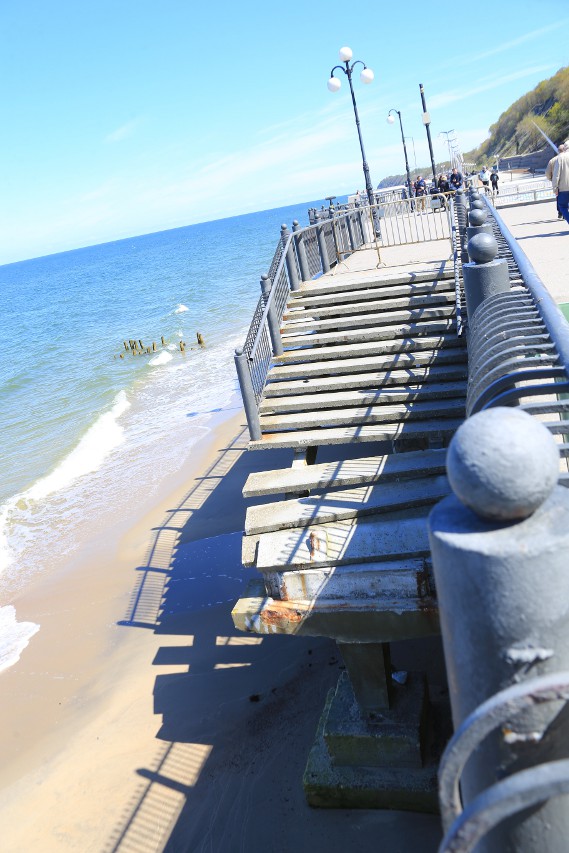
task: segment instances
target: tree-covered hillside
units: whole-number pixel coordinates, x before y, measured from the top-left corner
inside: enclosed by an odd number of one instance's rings
[[[535,125],[539,126],[544,133],[556,144],[564,141],[569,134],[569,66],[560,69],[553,77],[539,83],[532,91],[525,94],[509,107],[489,129],[490,134],[488,139],[475,149],[464,154],[465,160],[478,164],[485,163],[500,157],[529,153],[547,144]]]
[[[556,145],[569,138],[569,65],[562,68],[552,77],[539,83],[531,92],[525,94],[509,107],[489,129],[489,137],[479,146],[463,155],[465,162],[476,167],[495,162],[500,157],[529,153],[544,147],[547,143],[535,125],[539,127]],[[404,183],[406,175],[388,175],[378,185],[378,189]],[[428,177],[431,173],[431,167],[424,166],[419,172]],[[448,167],[447,163],[436,164],[437,173]]]

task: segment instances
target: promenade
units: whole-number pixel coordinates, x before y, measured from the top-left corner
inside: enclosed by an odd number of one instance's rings
[[[563,220],[558,219],[554,200],[545,201],[498,209],[499,213],[554,299],[557,304],[569,303],[569,225]]]

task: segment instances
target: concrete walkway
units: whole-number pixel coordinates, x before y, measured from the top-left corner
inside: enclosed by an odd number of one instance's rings
[[[498,212],[526,255],[557,304],[569,303],[569,227],[564,220],[558,220],[555,202],[550,200],[498,210]]]

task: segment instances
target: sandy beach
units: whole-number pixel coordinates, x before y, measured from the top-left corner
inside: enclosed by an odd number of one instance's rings
[[[438,817],[391,812],[311,810],[304,802],[302,773],[328,689],[337,681],[341,663],[334,643],[323,639],[247,636],[234,630],[229,612],[251,574],[241,568],[241,535],[246,505],[240,492],[248,471],[289,464],[288,452],[247,453],[241,411],[223,411],[214,430],[195,447],[175,478],[152,503],[133,502],[132,513],[87,543],[66,568],[36,578],[13,599],[19,621],[29,620],[42,625],[16,665],[0,674],[3,700],[0,712],[0,815],[3,852],[46,851],[208,851],[238,853],[260,843],[266,851],[376,849],[391,851],[435,851],[440,835]]]

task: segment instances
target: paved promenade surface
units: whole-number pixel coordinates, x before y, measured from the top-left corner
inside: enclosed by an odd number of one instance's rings
[[[558,220],[555,202],[549,200],[532,204],[502,209],[498,212],[548,289],[556,303],[569,303],[569,225],[563,220]]]

